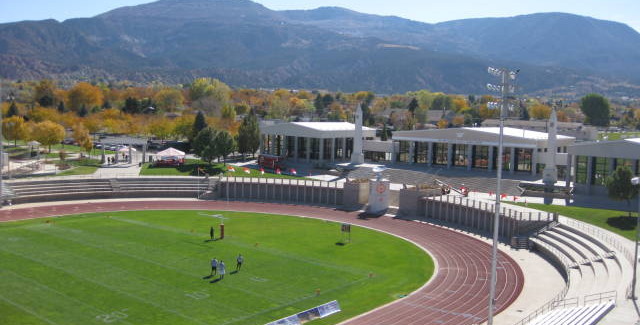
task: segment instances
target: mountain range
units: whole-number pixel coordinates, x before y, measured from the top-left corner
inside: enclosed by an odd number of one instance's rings
[[[196,77],[215,77],[235,87],[324,89],[338,91],[372,90],[378,93],[395,93],[421,89],[451,93],[486,93],[485,84],[493,79],[485,70],[490,65],[519,69],[518,92],[531,95],[547,94],[579,96],[589,92],[598,92],[612,96],[640,96],[640,34],[625,24],[562,13],[543,13],[505,18],[477,18],[430,24],[394,17],[365,14],[337,7],[327,7],[310,10],[275,11],[248,0],[162,0],[147,4],[119,8],[91,18],[70,19],[63,22],[52,20],[19,22],[0,24],[0,77],[9,79],[112,80],[125,79],[142,83],[154,80],[169,83],[188,83]]]

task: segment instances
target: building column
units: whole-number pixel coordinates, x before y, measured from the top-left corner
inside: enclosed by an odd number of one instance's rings
[[[532,149],[531,166],[532,166],[531,171],[531,175],[534,176],[537,174],[537,164],[539,152],[538,154],[538,148],[534,148]]]
[[[260,134],[259,139],[259,154],[263,154],[265,152],[264,143],[264,134]]]
[[[284,135],[282,137],[282,142],[281,140],[282,147],[281,152],[283,153],[282,155],[286,157],[289,153],[288,152],[288,136]]]
[[[490,173],[493,169],[495,161],[494,160],[494,146],[489,146],[488,154],[489,156],[488,166],[488,170]]]
[[[510,173],[513,174],[514,174],[515,170],[515,160],[516,162],[515,155],[516,149],[515,147],[511,147],[510,150]]]
[[[570,185],[572,180],[572,167],[574,164],[574,160],[573,162],[574,157],[570,154],[568,154],[567,157],[567,163],[565,177],[565,187],[567,190],[570,189]]]
[[[451,168],[452,164],[453,152],[453,144],[451,143],[447,143],[447,168]]]
[[[434,157],[433,148],[433,142],[428,142],[427,162],[427,166],[430,167],[432,167]]]
[[[592,156],[588,156],[587,159],[587,176],[586,180],[587,194],[591,194],[592,179],[593,169],[593,158]]]
[[[395,140],[391,140],[391,163],[395,163],[396,161]]]
[[[296,137],[294,137],[294,162],[298,162],[298,158],[299,152],[298,154],[299,148],[299,139],[296,135]]]
[[[305,137],[306,156],[306,162],[308,163],[310,162],[311,148],[311,138],[307,137]]]
[[[331,145],[332,143],[331,150],[331,162],[333,163],[335,162],[336,144],[336,138],[331,138]]]
[[[324,161],[324,145],[325,139],[323,138],[319,138],[319,154],[318,161]]]
[[[410,164],[414,164],[415,156],[415,141],[411,141],[410,143],[409,152],[409,162]]]
[[[473,164],[473,153],[474,145],[470,144],[467,145],[467,150],[466,154],[467,158],[467,170],[471,171]]]
[[[341,150],[342,152],[340,158],[343,160],[347,159],[346,158],[346,138],[341,138]]]

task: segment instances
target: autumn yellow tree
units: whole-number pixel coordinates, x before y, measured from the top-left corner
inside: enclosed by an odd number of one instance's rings
[[[88,153],[92,150],[93,144],[90,134],[87,128],[83,124],[79,123],[73,127],[73,138],[84,151]]]
[[[5,139],[14,141],[14,145],[16,145],[17,140],[23,140],[26,138],[28,131],[23,117],[19,116],[14,116],[3,119],[2,124],[2,133]]]
[[[548,119],[550,116],[551,111],[551,107],[548,106],[540,103],[534,103],[529,109],[529,114],[531,118],[536,119]]]
[[[150,122],[148,128],[148,133],[152,135],[161,140],[169,139],[174,133],[175,129],[175,124],[173,120],[166,119],[162,118],[157,118]]]
[[[51,152],[51,145],[59,143],[64,139],[65,135],[65,130],[63,126],[54,122],[50,121],[44,121],[39,123],[35,123],[32,128],[30,138],[39,142],[43,145],[48,147],[48,151]]]
[[[67,95],[68,99],[68,107],[73,111],[77,112],[84,106],[88,109],[90,109],[97,106],[101,106],[103,102],[103,94],[100,88],[97,87],[85,82],[80,82],[70,89]]]
[[[153,97],[153,101],[156,105],[158,110],[172,112],[179,108],[183,106],[184,102],[184,98],[182,94],[181,90],[173,88],[164,88],[157,92]]]
[[[437,128],[439,129],[443,129],[448,128],[449,123],[448,121],[444,119],[440,119],[437,123]]]

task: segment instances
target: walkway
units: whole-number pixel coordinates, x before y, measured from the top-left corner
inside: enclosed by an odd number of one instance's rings
[[[458,325],[479,323],[486,319],[489,284],[489,276],[487,272],[490,258],[490,246],[478,240],[461,233],[424,223],[384,217],[369,219],[360,219],[357,212],[347,212],[328,208],[249,202],[196,201],[190,200],[174,201],[154,200],[146,201],[102,201],[83,203],[51,205],[40,205],[27,208],[14,207],[0,211],[0,221],[4,221],[81,213],[126,210],[171,209],[205,209],[264,212],[302,216],[350,223],[390,233],[408,239],[429,252],[434,258],[437,264],[437,272],[427,284],[410,295],[343,323],[348,325],[367,324],[424,324],[429,323]],[[524,276],[517,263],[501,251],[497,285],[497,306],[500,311],[508,307],[518,296],[524,284]]]

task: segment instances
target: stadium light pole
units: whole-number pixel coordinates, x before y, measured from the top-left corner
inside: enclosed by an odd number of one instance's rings
[[[631,299],[637,299],[636,292],[637,275],[638,255],[638,245],[640,237],[640,189],[638,192],[638,209],[637,214],[638,212],[636,227],[635,251],[634,256],[633,267],[632,288],[632,292]],[[640,177],[635,177],[631,179],[632,185],[636,186],[640,185]]]
[[[514,88],[510,84],[510,80],[514,79],[519,71],[513,72],[503,68],[498,69],[489,67],[488,73],[501,78],[501,84],[497,86],[491,84],[487,84],[488,89],[494,91],[499,91],[501,94],[501,101],[499,104],[499,140],[498,144],[497,183],[495,197],[495,211],[493,227],[493,234],[490,277],[490,286],[488,316],[487,324],[492,325],[496,300],[495,296],[497,277],[497,254],[499,231],[500,209],[502,172],[503,164],[503,143],[504,121],[505,115],[509,108],[508,103],[508,95],[513,92]]]

